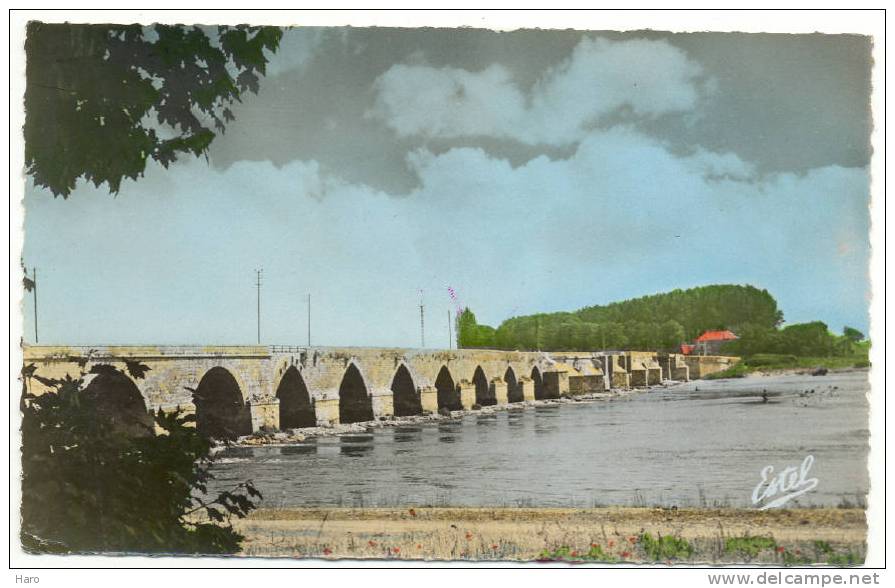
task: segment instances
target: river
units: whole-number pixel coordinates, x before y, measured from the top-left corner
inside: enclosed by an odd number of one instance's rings
[[[819,377],[793,375],[710,381],[696,381],[604,401],[558,404],[467,416],[459,420],[374,429],[368,433],[313,439],[297,445],[278,447],[232,447],[222,452],[212,471],[216,477],[210,491],[250,478],[264,495],[262,507],[329,506],[518,506],[541,507],[646,506],[752,506],[751,496],[765,466],[799,466],[808,455],[815,457],[809,476],[818,479],[817,487],[791,501],[788,506],[823,506],[862,505],[868,490],[867,460],[869,448],[867,371],[851,371]],[[767,403],[760,397],[763,388],[769,393]]]

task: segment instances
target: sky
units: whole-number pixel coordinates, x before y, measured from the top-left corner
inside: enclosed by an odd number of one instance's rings
[[[256,268],[263,268],[261,342],[298,345],[307,343],[307,295],[311,294],[311,340],[314,345],[420,347],[420,302],[424,305],[426,347],[448,347],[449,312],[468,305],[481,323],[495,325],[515,315],[560,311],[712,283],[750,284],[770,291],[790,323],[821,319],[837,332],[846,324],[868,332],[869,277],[870,39],[862,36],[524,30],[504,33],[473,29],[298,28],[287,31],[256,96],[246,94],[226,132],[214,140],[207,158],[184,157],[166,170],[150,162],[144,177],[124,183],[118,195],[81,183],[66,201],[27,182],[23,263],[38,270],[40,343],[70,344],[240,344],[256,342]],[[33,341],[32,300],[23,299],[25,341]]]

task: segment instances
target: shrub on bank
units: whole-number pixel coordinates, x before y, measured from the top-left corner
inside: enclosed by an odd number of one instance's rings
[[[213,477],[209,471],[212,442],[192,426],[196,416],[158,411],[152,415],[154,423],[162,432],[156,435],[152,425],[143,424],[143,432],[136,434],[115,421],[97,396],[84,389],[85,372],[79,378],[49,379],[40,377],[32,364],[23,370],[23,379],[34,378],[51,389],[37,396],[24,388],[20,407],[22,414],[22,470],[21,539],[24,550],[34,553],[78,553],[99,552],[224,554],[238,551],[243,537],[232,528],[229,518],[246,516],[261,496],[249,480],[209,500],[205,496],[207,482]],[[109,365],[95,365],[89,373],[125,376]],[[146,366],[128,364],[131,377],[141,378]]]
[[[794,365],[799,361],[795,355],[763,353],[759,353],[742,360],[746,365],[754,367],[771,367],[781,365],[785,366]]]

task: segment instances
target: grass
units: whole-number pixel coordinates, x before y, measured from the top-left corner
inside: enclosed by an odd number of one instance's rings
[[[841,567],[861,565],[864,559],[861,555],[853,552],[851,548],[838,552],[826,541],[816,540],[806,545],[801,543],[787,547],[781,545],[771,536],[751,536],[727,537],[724,541],[723,555],[714,554],[710,557],[705,547],[711,543],[700,542],[699,548],[682,537],[671,535],[658,535],[654,537],[649,533],[644,533],[639,536],[632,536],[619,542],[618,549],[615,541],[609,541],[607,551],[599,544],[593,543],[587,549],[577,549],[568,545],[542,550],[536,561],[543,562],[602,563],[651,562],[670,562],[683,560],[737,562],[749,563],[759,558],[764,563],[777,563],[787,567],[820,564]],[[814,547],[810,551],[808,545]]]
[[[777,545],[776,541],[772,537],[752,536],[745,536],[741,537],[730,537],[726,539],[724,547],[725,552],[745,558],[749,560],[753,559],[763,551],[776,549]]]
[[[765,354],[756,354],[745,358],[740,362],[728,369],[705,376],[704,379],[714,379],[741,378],[751,373],[758,372],[799,369],[810,370],[817,368],[825,368],[830,370],[852,368],[865,368],[871,366],[866,354],[846,356],[820,357],[799,357],[791,355]]]
[[[694,551],[693,547],[689,542],[682,538],[669,535],[659,535],[654,539],[650,533],[644,533],[640,538],[640,543],[648,559],[656,561],[665,561],[679,559],[686,559],[691,557]]]
[[[575,550],[568,546],[563,546],[553,550],[544,549],[538,557],[538,561],[546,562],[550,561],[593,562],[614,563],[619,561],[619,557],[605,553],[599,544],[591,544],[590,549],[583,551]]]
[[[815,560],[820,561],[825,561],[829,565],[841,567],[860,565],[864,563],[864,558],[859,555],[854,553],[849,549],[843,553],[838,553],[825,541],[814,541]]]

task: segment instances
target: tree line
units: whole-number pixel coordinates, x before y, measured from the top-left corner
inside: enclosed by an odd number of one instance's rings
[[[825,323],[817,321],[780,328],[784,317],[774,297],[767,290],[748,285],[710,285],[657,294],[601,305],[589,306],[573,312],[544,313],[510,318],[496,328],[478,323],[472,310],[466,308],[457,319],[457,348],[493,348],[507,350],[585,351],[594,350],[653,350],[676,351],[682,343],[692,341],[707,330],[731,330],[739,336],[739,340],[728,344],[729,352],[744,355],[759,353],[783,353],[806,356],[849,355],[864,337],[858,330],[846,327],[843,336],[832,335]]]

